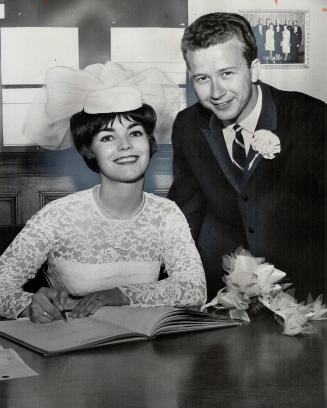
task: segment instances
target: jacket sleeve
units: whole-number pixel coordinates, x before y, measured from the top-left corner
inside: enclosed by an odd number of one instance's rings
[[[187,121],[182,117],[182,113],[179,113],[176,118],[174,123],[172,135],[173,155],[173,176],[174,180],[171,188],[168,194],[168,198],[175,201],[184,214],[190,227],[193,239],[197,242],[202,223],[206,210],[206,204],[200,186],[193,173],[189,160],[185,153],[187,149],[187,143],[190,143],[190,139],[186,127]]]

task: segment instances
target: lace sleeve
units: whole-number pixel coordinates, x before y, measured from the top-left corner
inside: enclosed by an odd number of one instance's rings
[[[153,306],[182,305],[187,306],[204,304],[206,300],[206,284],[204,272],[200,257],[193,240],[187,223],[185,217],[174,203],[172,202],[170,214],[167,216],[164,234],[162,255],[168,278],[152,283],[136,284],[118,288],[129,298],[131,306]]]
[[[45,261],[51,244],[51,228],[47,225],[45,213],[42,210],[31,219],[0,258],[0,315],[7,318],[16,318],[29,304],[31,300],[32,294],[23,291],[22,286],[26,281],[34,276],[38,270]]]

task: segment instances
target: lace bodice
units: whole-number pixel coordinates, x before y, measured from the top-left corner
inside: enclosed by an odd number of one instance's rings
[[[71,294],[80,295],[102,289],[117,287],[129,298],[131,306],[192,305],[205,303],[206,293],[205,279],[202,265],[183,214],[172,201],[145,192],[145,206],[137,215],[127,221],[108,218],[96,201],[96,187],[76,193],[50,203],[33,216],[0,259],[0,315],[14,319],[30,303],[32,294],[23,291],[21,287],[28,279],[32,278],[44,262],[48,260],[48,275],[54,287],[66,287]],[[157,281],[161,264],[165,266],[169,278]]]

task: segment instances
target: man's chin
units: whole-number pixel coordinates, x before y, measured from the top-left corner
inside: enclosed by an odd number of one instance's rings
[[[236,112],[231,110],[227,111],[223,111],[219,109],[213,109],[215,108],[211,109],[211,110],[216,117],[220,120],[224,122],[234,122],[237,117],[238,116]]]
[[[224,108],[215,106],[216,105],[205,105],[205,107],[209,109],[219,120],[224,121],[234,121],[237,117],[239,113],[235,108],[236,107],[231,105],[229,106]]]

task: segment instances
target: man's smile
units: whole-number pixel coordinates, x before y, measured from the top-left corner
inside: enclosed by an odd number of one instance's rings
[[[220,102],[211,101],[211,103],[215,108],[220,109],[225,109],[229,108],[234,99],[235,98],[232,98],[226,101]]]

